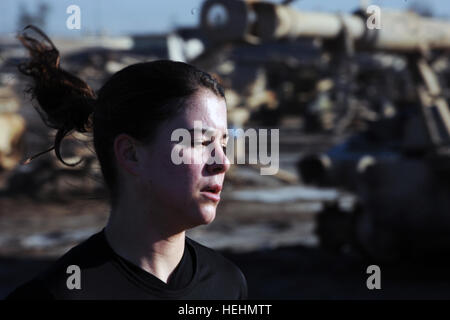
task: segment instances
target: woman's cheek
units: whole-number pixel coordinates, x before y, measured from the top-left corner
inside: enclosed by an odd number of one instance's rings
[[[204,155],[203,154],[203,149],[206,149],[201,146],[195,146],[197,147],[186,148],[184,151],[186,155],[185,157],[187,160],[186,164],[193,165],[201,165],[203,162]]]
[[[185,146],[181,144],[176,144],[171,151],[171,163],[175,165],[188,164],[195,164],[199,165],[204,163],[205,156],[207,160],[207,156],[205,153],[206,148],[199,146],[191,147],[193,146]]]

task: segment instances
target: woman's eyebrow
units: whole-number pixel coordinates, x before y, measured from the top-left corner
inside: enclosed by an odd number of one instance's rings
[[[209,133],[207,134],[213,135],[216,131],[215,129],[211,128],[202,128],[201,132],[203,133],[201,134]],[[228,133],[227,132],[223,134],[222,138],[225,139],[229,137]],[[190,132],[195,132],[196,128],[192,128],[187,130]],[[197,131],[199,129],[198,127]]]

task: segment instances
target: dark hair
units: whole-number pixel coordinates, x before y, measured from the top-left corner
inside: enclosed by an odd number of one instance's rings
[[[43,37],[45,41],[39,41],[23,33],[18,37],[30,53],[31,60],[18,66],[21,72],[33,78],[34,82],[30,89],[33,98],[37,100],[39,106],[35,106],[46,125],[57,130],[54,147],[39,154],[54,150],[58,159],[66,165],[60,154],[60,145],[63,138],[74,130],[81,132],[93,131],[94,146],[101,168],[104,180],[109,191],[113,205],[117,197],[117,176],[114,159],[113,143],[117,134],[126,133],[140,141],[150,142],[160,124],[183,108],[185,99],[202,88],[208,89],[218,96],[224,98],[224,91],[215,79],[208,74],[186,63],[163,60],[133,64],[114,74],[103,86],[97,94],[81,79],[60,68],[60,54],[48,37],[36,27],[29,26],[24,29],[32,29]]]

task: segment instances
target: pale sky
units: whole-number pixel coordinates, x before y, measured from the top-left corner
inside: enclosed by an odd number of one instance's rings
[[[194,26],[198,24],[201,5],[204,0],[63,0],[0,0],[0,33],[15,33],[17,29],[17,22],[19,7],[22,3],[29,12],[36,12],[39,3],[45,2],[51,6],[46,31],[50,36],[58,35],[79,36],[103,30],[112,35],[123,35],[133,33],[152,33],[167,32],[177,26]],[[337,1],[327,0],[297,0],[292,4],[295,8],[307,10],[317,10],[334,12],[338,11],[349,12],[359,7],[359,0],[341,0]],[[399,9],[407,8],[412,2],[427,3],[437,15],[450,16],[450,0],[372,0],[370,4]],[[70,30],[66,28],[67,13],[66,8],[73,3],[81,8],[81,30]],[[280,0],[274,0],[270,2],[280,2]]]

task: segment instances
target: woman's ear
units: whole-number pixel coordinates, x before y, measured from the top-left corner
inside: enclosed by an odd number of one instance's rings
[[[137,176],[138,172],[139,164],[137,154],[137,141],[129,135],[125,134],[119,134],[114,141],[114,151],[116,159],[118,166],[124,169],[124,170],[132,175]]]

